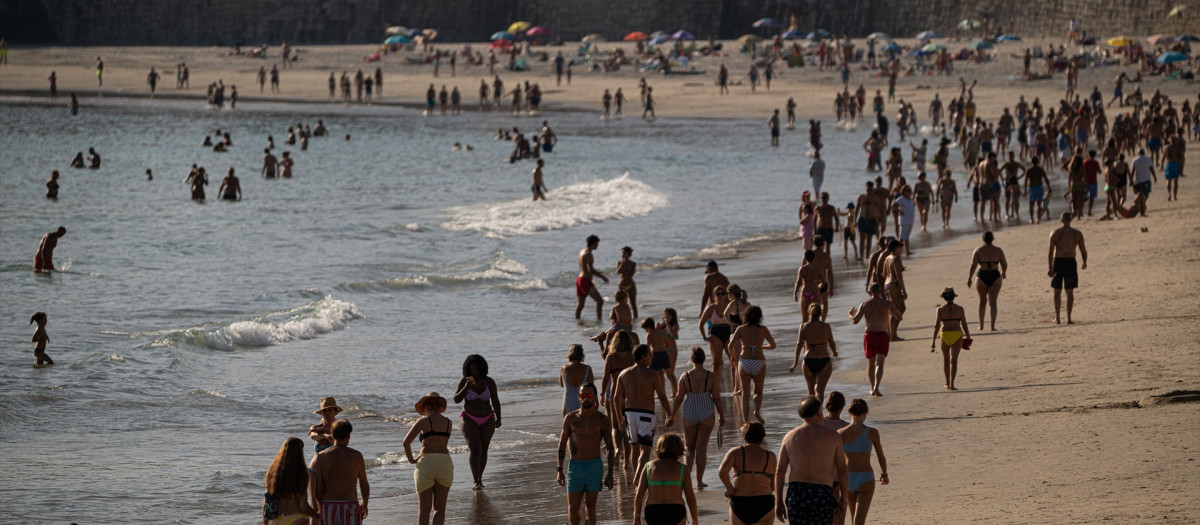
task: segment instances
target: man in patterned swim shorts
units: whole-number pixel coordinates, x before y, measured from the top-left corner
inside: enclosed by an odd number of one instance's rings
[[[835,431],[822,427],[821,402],[815,396],[807,396],[801,401],[798,412],[804,423],[787,433],[781,444],[775,476],[776,492],[786,504],[777,506],[776,514],[779,520],[792,525],[831,525],[837,515],[844,514],[847,499],[848,469],[840,435]]]

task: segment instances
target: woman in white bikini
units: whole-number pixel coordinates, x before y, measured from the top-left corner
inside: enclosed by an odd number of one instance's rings
[[[742,387],[741,412],[744,419],[749,420],[750,408],[750,400],[746,393],[752,390],[754,402],[753,415],[759,422],[763,422],[760,411],[762,403],[763,383],[766,374],[764,350],[771,350],[777,347],[770,330],[762,325],[762,309],[753,305],[746,313],[746,323],[735,331],[731,339],[731,346],[737,347],[736,343],[740,343],[741,352],[738,357],[740,370],[739,378]]]

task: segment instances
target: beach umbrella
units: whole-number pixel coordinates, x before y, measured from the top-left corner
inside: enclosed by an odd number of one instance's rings
[[[649,36],[652,40],[661,36],[665,36],[669,35],[664,31],[660,30],[650,33]]]
[[[418,36],[422,36],[422,30],[413,28],[415,29],[410,29],[405,33],[404,34],[410,38],[414,38]]]
[[[1156,59],[1159,64],[1166,64],[1189,61],[1189,56],[1182,52],[1172,51],[1173,52],[1168,52],[1161,55]]]
[[[542,26],[536,26],[525,31],[526,36],[534,37],[547,36],[551,34],[550,30]]]
[[[1128,45],[1133,45],[1138,43],[1138,40],[1130,37],[1124,36],[1120,36],[1109,39],[1106,43],[1111,46],[1118,47]]]
[[[756,35],[750,34],[745,34],[737,39],[738,42],[744,45],[749,44],[755,44],[760,42],[764,39]]]
[[[695,37],[689,32],[685,30],[680,30],[675,33],[671,35],[673,39],[680,40],[695,40]]]
[[[508,27],[507,32],[514,34],[520,33],[530,28],[533,25],[529,22],[525,21],[518,21],[513,23]]]
[[[581,42],[594,42],[605,41],[604,36],[598,33],[593,33],[582,37]]]
[[[977,19],[969,18],[965,19],[958,24],[959,29],[969,30],[973,30],[981,26],[981,22]]]
[[[625,41],[638,41],[649,40],[651,37],[645,33],[640,31],[635,31],[626,35],[623,39]]]
[[[439,34],[437,29],[430,28],[426,28],[421,31],[421,35],[427,40],[434,40]]]
[[[411,38],[405,35],[392,35],[384,40],[384,44],[389,45],[409,44],[412,40]]]
[[[891,41],[892,37],[886,33],[878,32],[874,32],[867,36],[867,39],[870,40],[872,39],[877,40]]]
[[[969,48],[976,51],[993,49],[994,45],[990,42],[986,40],[979,40],[975,41],[968,45]]]
[[[882,47],[882,52],[898,52],[902,51],[902,46],[893,42],[892,42]]]
[[[1020,37],[1015,35],[1005,34],[998,37],[995,39],[999,42],[1018,41],[1023,41]]]
[[[1172,10],[1167,14],[1168,18],[1180,16],[1187,10],[1187,6],[1180,4],[1174,6]]]
[[[409,29],[403,26],[391,26],[386,29],[385,34],[388,35],[404,35],[408,33]]]
[[[1195,35],[1190,34],[1186,34],[1178,37],[1176,39],[1177,42],[1200,42],[1200,38]]]
[[[489,49],[508,49],[513,47],[512,41],[505,39],[496,39],[491,42],[488,46]]]
[[[1175,42],[1175,37],[1172,35],[1159,34],[1149,37],[1147,40],[1148,43],[1154,46],[1158,46],[1167,44]]]
[[[922,47],[921,50],[930,53],[935,53],[945,51],[946,47],[943,45],[934,43],[930,43]]]
[[[830,32],[826,30],[822,29],[818,29],[814,31],[807,34],[807,38],[811,40],[822,39],[830,38],[832,36]]]
[[[763,18],[756,21],[752,24],[752,27],[757,28],[761,28],[765,27],[770,28],[776,27],[780,27],[783,25],[778,21],[771,18]]]
[[[514,34],[504,31],[500,31],[491,35],[490,40],[507,40],[511,41],[514,37]]]
[[[920,40],[932,39],[943,38],[943,35],[935,31],[931,30],[927,30],[917,34],[916,38]]]
[[[654,38],[649,42],[653,45],[659,45],[665,43],[671,39],[669,35],[660,35]]]
[[[803,33],[797,29],[792,29],[782,34],[782,38],[787,39],[799,39],[804,37],[804,33]]]

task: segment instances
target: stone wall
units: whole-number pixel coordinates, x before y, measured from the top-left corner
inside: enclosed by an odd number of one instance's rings
[[[615,40],[632,30],[688,30],[698,37],[734,38],[753,31],[750,24],[764,16],[785,22],[795,14],[803,31],[819,28],[860,37],[878,30],[900,37],[910,37],[921,30],[934,29],[949,36],[964,35],[955,28],[960,19],[985,16],[1022,36],[1064,36],[1068,19],[1074,16],[1086,31],[1107,35],[1200,32],[1200,0],[972,0],[587,0],[57,0],[0,0],[0,35],[14,42],[80,45],[181,45],[277,43],[283,39],[302,44],[378,42],[386,26],[433,27],[441,31],[441,41],[480,41],[518,19],[549,27],[571,40],[595,31]],[[1173,5],[1189,6],[1186,17],[1166,18]]]

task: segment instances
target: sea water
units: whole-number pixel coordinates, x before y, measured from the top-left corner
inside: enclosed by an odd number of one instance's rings
[[[373,509],[414,495],[401,443],[417,399],[430,390],[451,397],[467,354],[485,355],[512,422],[496,434],[493,451],[534,444],[551,454],[556,428],[520,429],[520,404],[562,395],[552,384],[566,348],[601,330],[590,301],[581,324],[572,319],[577,254],[592,233],[602,238],[595,266],[611,275],[622,246],[633,246],[643,290],[678,268],[695,268],[706,260],[731,258],[749,246],[794,239],[800,193],[810,187],[805,129],[783,134],[782,147],[770,147],[765,121],[679,119],[599,121],[594,114],[565,112],[518,118],[489,112],[430,118],[401,108],[271,105],[216,111],[188,102],[85,100],[78,117],[61,107],[10,99],[0,105],[0,341],[0,458],[8,478],[1,489],[8,517],[20,522],[96,522],[245,523],[257,520],[263,473],[286,436],[305,436],[321,396],[335,396],[355,425],[353,445],[367,457]],[[825,188],[840,208],[857,195],[868,176],[860,144],[868,131],[838,130],[827,122]],[[544,154],[547,201],[530,200],[531,161],[507,162],[513,143],[494,139],[498,128],[536,133],[546,119],[560,138],[553,153]],[[258,175],[268,134],[297,160],[292,179],[263,179]],[[60,271],[49,275],[30,272],[39,237],[61,225],[68,229],[53,257]],[[34,368],[28,318],[36,311],[48,312],[51,367]],[[284,144],[287,127],[321,119],[330,136],[312,139],[307,151]],[[695,317],[699,292],[698,276],[695,297],[639,297],[645,317],[671,305]],[[193,163],[209,171],[208,201],[194,203],[183,180]],[[242,202],[217,200],[217,187],[229,166],[241,177]],[[70,158],[92,146],[104,158],[102,170],[70,169]],[[234,145],[224,154],[199,146],[215,129],[230,133]],[[58,201],[44,199],[44,183],[54,168],[62,174]],[[681,344],[700,343],[686,320]],[[593,367],[603,366],[589,342]],[[750,290],[750,294],[787,293],[783,290]]]

